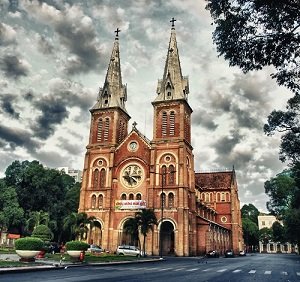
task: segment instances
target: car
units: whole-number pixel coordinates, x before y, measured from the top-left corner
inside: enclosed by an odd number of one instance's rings
[[[243,250],[242,249],[239,253],[239,256],[246,256],[246,252]]]
[[[211,257],[218,258],[219,256],[219,252],[215,250],[211,250],[207,252],[206,257]]]
[[[234,257],[234,253],[233,250],[229,249],[230,250],[226,250],[225,253],[225,258]]]
[[[92,253],[101,253],[105,251],[99,246],[94,244],[91,244],[89,248],[88,247],[87,252]]]
[[[117,256],[118,255],[123,255],[134,256],[138,257],[143,256],[143,253],[138,247],[129,245],[119,245],[116,251]]]

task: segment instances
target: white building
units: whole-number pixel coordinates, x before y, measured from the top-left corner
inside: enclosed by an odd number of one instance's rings
[[[62,171],[74,178],[75,182],[81,182],[82,180],[82,172],[81,170],[73,169],[72,169],[68,167],[58,167],[57,170]]]
[[[293,253],[298,252],[298,250],[297,245],[292,244],[287,242],[286,243],[270,242],[266,244],[260,240],[259,245],[259,249],[260,253]],[[258,217],[258,224],[259,230],[263,228],[272,228],[273,223],[277,221],[278,222],[282,225],[283,225],[282,221],[277,220],[275,216],[271,215],[260,214]]]

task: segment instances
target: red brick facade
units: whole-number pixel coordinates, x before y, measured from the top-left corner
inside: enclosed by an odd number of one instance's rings
[[[153,130],[153,140],[149,140],[139,132],[134,123],[128,135],[128,122],[130,118],[125,108],[125,104],[127,96],[126,87],[122,85],[118,38],[116,38],[104,86],[100,91],[96,105],[91,110],[91,120],[89,144],[87,146],[80,199],[79,212],[85,212],[90,216],[96,216],[96,225],[89,233],[88,242],[99,244],[103,248],[114,252],[119,244],[135,244],[130,236],[123,231],[124,225],[128,219],[133,217],[138,208],[153,208],[158,220],[158,225],[147,235],[146,250],[148,254],[159,255],[160,239],[162,243],[162,251],[164,255],[190,256],[203,254],[210,249],[216,249],[222,252],[229,247],[237,251],[243,248],[243,243],[237,183],[234,170],[229,172],[195,173],[193,149],[191,145],[191,118],[192,110],[187,101],[189,90],[187,78],[182,76],[174,27],[172,29],[163,79],[158,82],[157,97],[152,103],[154,109]]]

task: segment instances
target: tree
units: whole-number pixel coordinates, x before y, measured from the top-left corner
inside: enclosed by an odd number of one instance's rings
[[[266,244],[273,240],[273,232],[272,228],[265,227],[259,230],[259,240],[263,242],[265,244]]]
[[[283,226],[277,221],[275,221],[272,226],[273,234],[274,243],[275,242],[285,243],[286,242],[285,237],[285,231]]]
[[[299,82],[300,56],[300,27],[299,23],[300,13],[300,4],[298,0],[273,1],[271,0],[207,0],[208,3],[206,7],[209,11],[216,26],[213,36],[214,43],[217,45],[217,50],[220,55],[224,55],[225,59],[229,61],[229,66],[238,66],[245,72],[253,70],[259,70],[266,66],[274,65],[275,71],[271,76],[275,79],[279,85],[284,85],[295,93],[299,92],[300,86]]]
[[[0,182],[0,232],[3,230],[13,231],[15,229],[19,229],[22,224],[23,226],[24,220],[24,211],[20,206],[18,201],[17,194],[14,188],[6,185],[4,180],[1,179]]]
[[[256,246],[258,245],[259,233],[258,225],[248,218],[242,218],[242,221],[243,235],[246,246],[250,247],[251,246]]]
[[[154,225],[157,225],[157,219],[156,217],[153,209],[143,209],[143,210],[136,213],[135,216],[136,220],[137,220],[140,231],[143,236],[143,250],[144,256],[146,255],[145,248],[146,237],[149,231],[152,230]]]
[[[257,208],[252,204],[244,204],[241,210],[241,217],[245,219],[247,218],[257,225],[258,225],[258,218],[259,212]]]
[[[278,111],[274,110],[268,117],[268,123],[264,125],[264,130],[266,134],[270,136],[274,135],[276,131],[282,133],[281,137],[280,154],[280,160],[284,162],[288,160],[294,165],[300,162],[300,105],[300,94],[296,95],[287,101],[286,111]]]
[[[271,180],[266,181],[264,185],[265,189],[265,193],[268,195],[270,200],[267,203],[267,207],[270,212],[280,218],[284,217],[285,212],[289,209],[294,194],[295,182],[291,175],[290,171],[284,171],[278,175],[274,178],[269,179]]]
[[[131,242],[135,245],[136,242],[138,242],[138,247],[140,248],[141,246],[139,238],[139,223],[136,217],[132,218],[130,218],[125,222],[124,226],[124,230],[126,234],[130,234],[131,236],[131,240],[133,240],[133,242]]]
[[[79,213],[73,212],[64,218],[64,222],[63,226],[64,230],[68,232],[69,236],[68,235],[68,240],[76,240],[74,239],[78,238],[81,240],[86,240],[87,238],[88,230],[92,228],[93,223],[95,219],[95,217],[90,217],[85,213]]]
[[[30,212],[29,217],[26,223],[26,227],[27,229],[30,233],[39,225],[44,225],[48,226],[50,220],[49,213],[45,212],[41,210],[42,211],[36,211]]]
[[[45,242],[50,242],[53,238],[53,233],[47,225],[41,224],[35,227],[32,233],[32,237],[36,237],[39,238]]]

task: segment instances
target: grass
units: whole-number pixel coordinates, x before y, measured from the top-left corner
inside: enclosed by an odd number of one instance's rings
[[[107,262],[126,261],[130,261],[143,260],[143,258],[139,258],[132,256],[126,256],[113,254],[109,254],[103,253],[98,255],[96,254],[85,253],[85,257],[83,262],[86,263],[96,263]],[[34,262],[28,263],[16,261],[11,261],[6,259],[4,260],[0,260],[0,268],[13,267],[17,267],[32,266],[41,265],[41,264],[38,259]],[[47,260],[60,262],[61,260],[65,263],[70,263],[75,261],[68,255],[66,254],[60,255],[62,254],[50,254],[48,252],[43,260]],[[7,249],[7,250],[0,249],[0,254],[10,254],[15,253],[15,251],[11,249]]]

